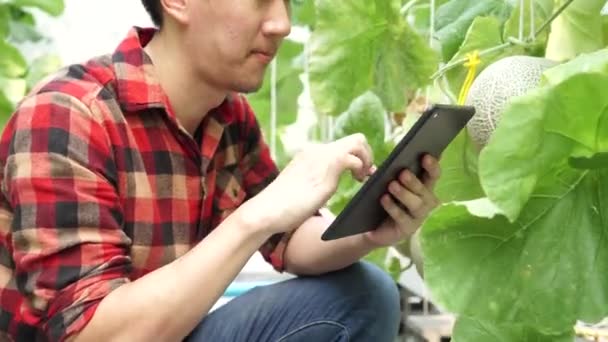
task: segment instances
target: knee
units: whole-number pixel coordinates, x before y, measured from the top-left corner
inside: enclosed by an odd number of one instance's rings
[[[367,262],[362,261],[355,264],[345,270],[348,280],[351,285],[351,289],[360,293],[367,293],[368,295],[360,297],[362,301],[365,301],[364,305],[374,309],[379,315],[389,321],[393,321],[398,322],[401,313],[400,308],[400,296],[397,284],[386,272],[375,265]]]

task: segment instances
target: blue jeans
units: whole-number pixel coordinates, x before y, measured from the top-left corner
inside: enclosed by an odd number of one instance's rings
[[[400,317],[400,306],[399,295],[396,283],[384,272],[374,265],[364,262],[359,262],[343,270],[316,277],[299,277],[271,285],[255,288],[229,302],[211,313],[197,326],[186,340],[188,342],[218,341],[277,342],[322,342],[327,341],[338,342],[349,341],[394,342],[397,335]]]

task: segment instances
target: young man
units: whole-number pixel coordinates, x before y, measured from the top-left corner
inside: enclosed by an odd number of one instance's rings
[[[22,341],[182,341],[392,341],[398,330],[399,304],[396,286],[381,270],[357,260],[375,248],[390,245],[410,236],[438,202],[431,190],[440,173],[436,159],[425,158],[426,175],[421,181],[406,171],[392,183],[381,203],[392,216],[373,232],[325,243],[319,237],[331,220],[316,214],[336,189],[340,174],[349,169],[361,181],[372,172],[372,154],[363,136],[355,135],[299,153],[279,175],[252,112],[242,94],[259,89],[266,68],[290,29],[288,0],[142,0],[160,30],[134,28],[113,54],[70,67],[42,84],[24,99],[2,134],[0,161],[2,193],[0,202],[0,338]],[[259,250],[278,271],[286,270],[301,277],[248,292],[208,315],[210,309],[253,254]]]

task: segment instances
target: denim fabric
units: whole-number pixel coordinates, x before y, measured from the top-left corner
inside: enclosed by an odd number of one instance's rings
[[[248,341],[297,342],[350,341],[393,342],[397,336],[400,317],[399,294],[395,282],[384,272],[374,265],[364,262],[359,262],[343,270],[316,277],[300,277],[267,286],[257,287],[234,299],[210,314],[197,326],[186,340],[187,342],[218,341]]]

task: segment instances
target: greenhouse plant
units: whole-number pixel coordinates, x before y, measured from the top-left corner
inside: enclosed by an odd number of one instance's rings
[[[419,251],[412,256],[432,295],[433,301],[458,317],[453,336],[454,341],[573,341],[577,321],[597,322],[608,315],[608,256],[606,251],[608,184],[608,45],[608,18],[605,0],[451,0],[447,1],[351,0],[339,1],[299,1],[294,8],[294,22],[309,29],[311,37],[302,44],[286,44],[274,68],[275,89],[254,96],[268,135],[277,136],[279,158],[290,158],[280,146],[283,129],[295,120],[295,109],[280,105],[284,100],[294,104],[302,88],[297,75],[305,71],[318,123],[310,132],[311,139],[325,140],[363,131],[375,151],[375,161],[380,164],[429,103],[462,103],[476,106],[477,116],[441,156],[443,174],[436,190],[443,203],[431,216],[412,240],[395,247],[404,255]],[[339,213],[361,186],[350,177],[343,177],[337,194],[328,203],[335,214]],[[369,256],[397,278],[408,265],[384,251]],[[274,92],[279,121],[264,118],[272,104],[270,93]]]

